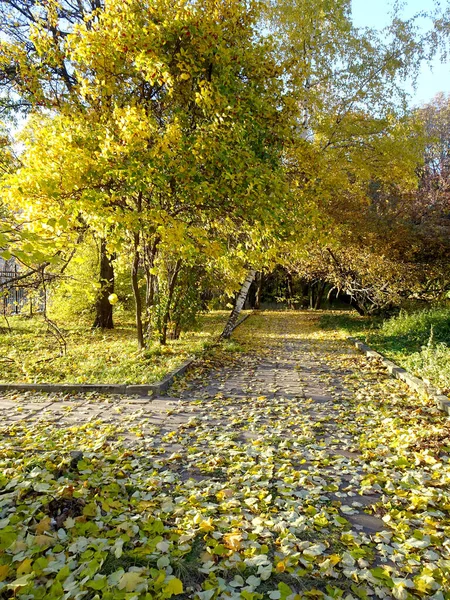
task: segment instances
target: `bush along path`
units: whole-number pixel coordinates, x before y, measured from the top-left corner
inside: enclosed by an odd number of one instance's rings
[[[304,313],[263,313],[248,320],[234,335],[244,351],[236,354],[218,353],[208,359],[165,400],[147,400],[107,396],[9,395],[3,397],[0,458],[0,597],[27,599],[162,599],[174,597],[199,599],[394,598],[450,598],[450,511],[449,421],[437,408],[412,394],[401,382],[391,379],[376,359],[368,359],[333,332],[319,330],[316,315]]]

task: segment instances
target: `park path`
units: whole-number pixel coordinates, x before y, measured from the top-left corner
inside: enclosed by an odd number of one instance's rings
[[[204,360],[164,398],[41,396],[37,394],[8,394],[0,399],[3,428],[16,431],[6,446],[18,454],[42,451],[44,433],[71,431],[71,443],[65,438],[66,449],[87,451],[124,445],[132,452],[145,453],[163,480],[174,488],[163,493],[166,511],[196,496],[206,498],[210,519],[221,521],[224,531],[238,530],[256,534],[248,543],[259,549],[264,540],[275,540],[272,576],[286,577],[292,590],[324,590],[326,585],[342,585],[347,598],[449,598],[450,546],[450,484],[448,420],[429,403],[411,393],[401,382],[391,379],[377,360],[363,357],[338,333],[319,330],[317,313],[283,313],[253,315],[233,336],[247,351],[232,352]],[[267,564],[254,563],[256,578],[246,585],[250,593],[266,583]],[[239,598],[240,578],[228,581],[225,576],[221,598]],[[230,496],[227,512],[211,500],[214,494]],[[278,598],[276,592],[263,592],[263,597]],[[186,597],[196,598],[194,587]],[[82,436],[90,436],[87,446]]]

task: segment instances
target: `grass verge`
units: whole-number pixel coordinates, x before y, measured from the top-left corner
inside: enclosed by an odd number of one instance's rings
[[[328,329],[337,329],[363,340],[371,346],[409,371],[434,385],[446,394],[450,394],[450,307],[438,307],[409,313],[402,311],[399,315],[386,320],[362,317],[352,312],[328,313],[321,316],[321,327]]]
[[[18,315],[9,318],[10,330],[5,326],[0,328],[1,368],[0,382],[47,383],[150,383],[161,379],[192,355],[197,355],[215,341],[223,328],[228,315],[227,311],[215,311],[200,316],[198,327],[194,331],[185,332],[179,340],[169,341],[166,346],[162,346],[156,341],[152,341],[144,351],[138,351],[135,336],[135,329],[132,319],[122,316],[113,330],[90,329],[88,324],[65,325],[61,327],[67,343],[67,355],[59,358],[57,342],[41,317],[28,318]]]

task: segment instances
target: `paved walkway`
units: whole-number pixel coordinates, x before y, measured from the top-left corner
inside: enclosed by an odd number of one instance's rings
[[[240,488],[249,511],[264,495],[268,513],[279,511],[279,519],[272,527],[287,527],[292,536],[302,539],[300,532],[310,529],[335,557],[340,552],[344,576],[373,593],[383,588],[370,569],[381,566],[387,569],[386,573],[409,581],[428,565],[434,584],[416,596],[410,584],[394,583],[401,592],[380,592],[380,597],[412,598],[419,597],[448,598],[440,594],[445,585],[436,575],[436,569],[450,566],[448,517],[443,510],[448,499],[448,458],[435,457],[415,437],[416,448],[407,435],[416,428],[425,434],[445,420],[438,411],[409,392],[401,382],[391,379],[375,360],[365,358],[343,340],[317,332],[315,315],[302,314],[292,318],[284,314],[251,318],[236,334],[237,339],[251,338],[257,352],[232,355],[234,359],[223,364],[217,361],[196,370],[165,398],[47,396],[36,394],[8,394],[0,399],[3,431],[16,427],[19,434],[11,438],[11,448],[25,452],[39,452],[39,442],[33,443],[33,432],[77,427],[70,449],[83,448],[80,429],[90,434],[93,448],[123,443],[131,450],[145,451],[159,468],[175,477],[178,494],[208,486]],[[272,534],[254,522],[252,527],[263,536]],[[413,498],[418,489],[424,494],[425,504]],[[27,429],[27,444],[19,438],[22,426]],[[423,540],[423,531],[429,542],[414,544],[414,539]],[[397,512],[388,512],[395,503]],[[421,456],[430,456],[428,464]],[[257,490],[249,497],[249,488]]]

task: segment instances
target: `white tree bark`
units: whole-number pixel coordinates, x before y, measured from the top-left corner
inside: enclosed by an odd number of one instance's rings
[[[228,339],[231,335],[243,307],[248,294],[249,289],[255,277],[256,271],[251,269],[248,273],[246,278],[242,285],[238,295],[236,301],[235,305],[231,313],[227,323],[220,337],[222,339]]]

